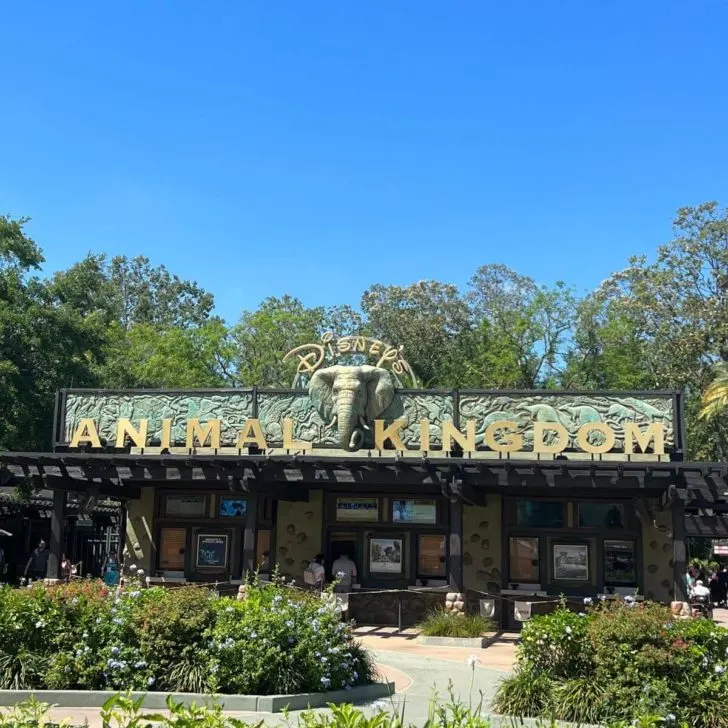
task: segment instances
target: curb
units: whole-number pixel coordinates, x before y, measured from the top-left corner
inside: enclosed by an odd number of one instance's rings
[[[207,706],[218,705],[229,711],[278,713],[286,709],[294,711],[314,708],[325,707],[330,703],[358,703],[389,697],[395,693],[395,683],[374,683],[343,690],[321,693],[311,693],[263,696],[255,695],[218,695],[185,693],[131,692],[131,698],[135,700],[144,697],[143,709],[148,710],[166,709],[166,701],[169,694],[176,703],[203,705]],[[32,697],[39,701],[61,708],[100,708],[109,699],[119,694],[119,691],[9,690],[0,690],[0,707],[11,707]]]
[[[485,648],[492,640],[486,637],[470,638],[441,637],[427,636],[417,636],[417,643],[426,646],[459,647],[466,648]]]

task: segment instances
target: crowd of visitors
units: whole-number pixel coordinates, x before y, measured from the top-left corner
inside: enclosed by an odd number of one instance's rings
[[[691,565],[686,572],[686,580],[689,593],[691,597],[709,597],[712,604],[716,606],[728,607],[728,567],[719,568],[706,574],[705,570],[695,565]]]

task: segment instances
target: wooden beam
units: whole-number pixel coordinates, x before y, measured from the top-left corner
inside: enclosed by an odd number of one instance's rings
[[[243,542],[243,558],[242,567],[243,579],[247,573],[253,573],[256,568],[255,558],[258,517],[259,498],[257,493],[251,492],[247,498],[247,510]]]
[[[50,551],[47,565],[46,578],[53,579],[58,579],[60,575],[60,566],[64,536],[63,532],[64,528],[64,512],[66,497],[66,492],[57,489],[53,494],[53,507],[51,515]]]

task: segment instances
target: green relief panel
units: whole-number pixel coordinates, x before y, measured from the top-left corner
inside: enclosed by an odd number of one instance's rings
[[[389,408],[380,416],[388,423],[396,419],[403,419],[407,422],[400,432],[402,440],[409,449],[418,449],[420,445],[420,420],[429,420],[430,446],[440,448],[442,443],[442,423],[446,420],[453,421],[454,407],[454,400],[453,395],[432,393],[412,394],[405,392],[398,392]]]
[[[283,419],[288,418],[293,420],[293,439],[314,443],[316,445],[337,445],[337,429],[326,424],[316,410],[306,390],[300,390],[300,392],[270,393],[258,392],[258,415],[266,441],[270,446],[280,446],[283,441]]]
[[[140,419],[149,418],[148,439],[161,438],[162,419],[172,419],[172,442],[185,444],[186,420],[196,418],[203,422],[212,419],[221,419],[221,442],[225,445],[234,445],[239,432],[246,420],[253,416],[253,398],[251,390],[240,390],[240,392],[226,392],[203,394],[152,393],[87,393],[69,392],[67,398],[63,439],[69,443],[80,420],[88,417],[95,422],[100,436],[111,444],[115,443],[118,419],[127,418],[137,427]]]
[[[524,450],[533,450],[533,427],[535,422],[558,423],[564,426],[569,434],[569,443],[567,450],[577,450],[576,437],[578,429],[585,424],[598,422],[607,424],[616,434],[615,451],[624,450],[624,426],[628,421],[644,426],[654,422],[664,425],[666,451],[674,449],[673,398],[668,395],[637,398],[626,396],[594,395],[525,394],[511,395],[492,393],[462,393],[459,402],[459,415],[462,429],[467,419],[475,420],[478,446],[483,447],[483,436],[488,425],[498,420],[515,421],[524,439]],[[595,445],[601,444],[602,436],[598,433],[591,433],[589,439]]]

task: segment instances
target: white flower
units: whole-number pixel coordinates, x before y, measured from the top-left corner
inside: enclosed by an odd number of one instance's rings
[[[43,626],[43,622],[39,620],[39,621],[36,622],[35,626],[36,628],[40,628]]]
[[[378,712],[385,712],[387,709],[387,705],[385,701],[380,700],[373,702],[372,707],[373,709]]]
[[[136,571],[138,567],[137,566],[136,564],[131,564],[129,568],[130,571],[132,572]]]
[[[716,665],[714,669],[716,673],[720,674],[724,672],[725,671],[725,667],[721,665]]]
[[[565,629],[565,630],[567,634],[571,634],[572,632],[572,628],[569,626],[568,625]]]
[[[470,668],[474,668],[478,661],[478,660],[477,656],[473,655],[472,655],[467,658],[467,663]]]
[[[138,569],[137,573],[140,577],[144,575],[145,573],[146,572],[142,569]]]

